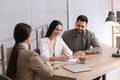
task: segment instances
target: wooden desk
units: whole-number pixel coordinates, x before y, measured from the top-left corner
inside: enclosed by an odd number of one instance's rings
[[[120,68],[120,58],[115,58],[111,57],[111,54],[115,52],[116,50],[117,49],[107,48],[102,51],[104,52],[100,54],[88,55],[87,54],[87,59],[86,64],[82,64],[88,66],[93,69],[90,71],[77,73],[73,73],[64,69],[61,67],[59,67],[59,69],[54,70],[54,80],[91,80],[101,75],[105,74],[110,71],[115,69]]]

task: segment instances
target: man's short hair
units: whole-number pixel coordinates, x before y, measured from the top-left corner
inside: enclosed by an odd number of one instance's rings
[[[84,15],[79,15],[77,18],[76,22],[80,20],[81,21],[86,21],[84,22],[88,23],[88,18]]]

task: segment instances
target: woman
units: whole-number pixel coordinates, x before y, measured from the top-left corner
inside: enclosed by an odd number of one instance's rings
[[[32,35],[31,34],[32,29],[31,28],[28,24],[22,23],[20,23],[16,25],[14,31],[14,36],[15,44],[12,50],[11,48],[8,53],[7,60],[8,58],[7,62],[8,62],[6,73],[7,76],[14,80],[43,80],[42,78],[45,76],[45,77],[48,78],[44,80],[49,80],[52,78],[53,73],[52,68],[49,62],[45,62],[47,63],[45,65],[42,60],[40,58],[38,54],[33,51],[29,50],[29,46],[31,39]]]
[[[54,60],[64,61],[68,60],[72,55],[73,53],[72,52],[64,42],[61,37],[59,37],[60,34],[62,30],[62,23],[60,21],[56,20],[52,21],[46,34],[45,38],[42,38],[40,41],[40,54],[41,58],[45,61],[56,61]]]

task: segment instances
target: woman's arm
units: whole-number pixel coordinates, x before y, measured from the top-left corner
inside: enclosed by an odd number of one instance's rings
[[[69,60],[70,57],[68,56],[62,56],[58,57],[50,57],[49,60],[52,61],[65,61]]]

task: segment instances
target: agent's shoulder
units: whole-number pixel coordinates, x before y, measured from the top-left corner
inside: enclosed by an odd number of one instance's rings
[[[32,50],[26,50],[26,55],[30,57],[35,56],[35,55],[38,56],[39,54]]]

